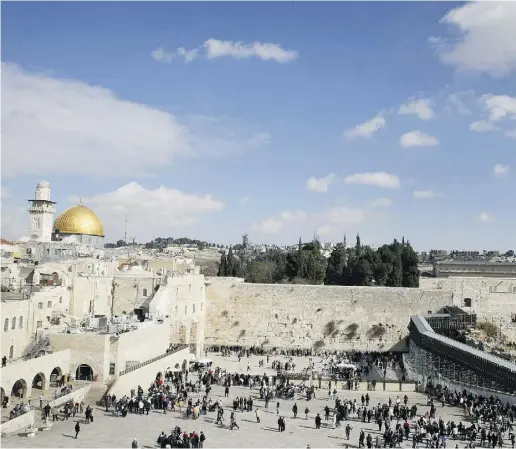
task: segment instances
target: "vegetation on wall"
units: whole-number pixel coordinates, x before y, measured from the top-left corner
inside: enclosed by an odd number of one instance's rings
[[[376,324],[371,327],[367,332],[367,336],[370,340],[377,339],[382,339],[382,338],[386,332],[386,330],[384,326],[380,323],[381,324]]]
[[[479,329],[483,331],[487,337],[491,338],[495,338],[498,336],[499,332],[498,326],[494,323],[487,321],[482,321],[477,324],[477,329]]]
[[[276,248],[269,248],[265,253],[257,255],[251,260],[242,245],[236,252],[231,247],[226,255],[222,253],[217,276],[230,276],[243,277],[247,283],[283,283],[364,286],[419,287],[418,257],[409,242],[395,240],[390,244],[384,245],[375,250],[361,244],[358,234],[354,248],[348,248],[343,244],[337,244],[328,259],[322,256],[321,245],[318,240],[303,244],[300,239],[297,248],[287,252]]]

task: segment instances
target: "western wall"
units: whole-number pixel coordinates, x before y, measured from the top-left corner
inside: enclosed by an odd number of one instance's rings
[[[396,346],[403,346],[410,315],[434,313],[443,306],[453,304],[453,294],[451,290],[431,288],[426,289],[297,285],[285,284],[249,284],[238,278],[223,278],[211,277],[206,279],[206,295],[207,299],[205,345],[252,345],[270,347],[310,348],[314,343],[323,340],[325,349],[384,351]]]

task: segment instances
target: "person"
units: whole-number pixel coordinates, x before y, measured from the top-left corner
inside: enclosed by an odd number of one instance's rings
[[[2,367],[6,367],[7,362],[7,358],[8,357],[4,356],[2,358]]]
[[[75,435],[75,439],[77,439],[79,433],[81,429],[80,430],[80,426],[79,422],[76,422],[75,429],[76,434]]]
[[[260,423],[260,415],[258,407],[257,409],[256,407],[255,412],[257,423]]]
[[[305,410],[305,418],[307,421],[308,417],[309,412],[310,412],[308,407],[306,407]]]
[[[138,443],[136,438],[134,438],[132,442],[132,446],[131,444],[132,449],[137,449],[138,447]]]
[[[205,434],[204,434],[202,430],[200,433],[199,440],[199,447],[202,448],[203,448],[204,441],[206,440]]]
[[[315,418],[315,421],[316,429],[320,429],[321,423],[321,418],[319,412]]]
[[[297,403],[295,403],[292,409],[293,413],[294,419],[297,418],[297,414],[298,410]]]

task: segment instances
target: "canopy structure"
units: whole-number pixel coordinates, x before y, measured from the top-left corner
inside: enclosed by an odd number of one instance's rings
[[[194,359],[189,363],[197,363],[202,365],[206,365],[213,362],[212,359],[204,358],[200,358],[202,359]]]
[[[340,362],[342,363],[338,363],[336,366],[341,369],[351,369],[355,370],[357,369],[355,365],[347,363],[346,363]]]

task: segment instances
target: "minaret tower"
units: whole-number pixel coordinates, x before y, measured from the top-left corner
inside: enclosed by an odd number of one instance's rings
[[[35,195],[35,199],[29,200],[29,205],[28,209],[29,215],[29,237],[45,242],[50,242],[52,234],[53,220],[56,208],[56,203],[50,200],[51,194],[50,183],[46,181],[40,181],[37,186]]]

